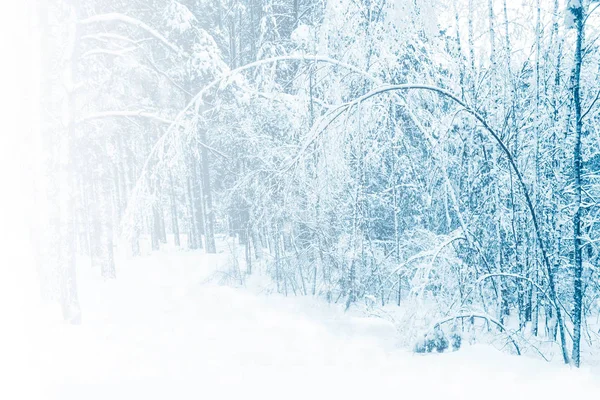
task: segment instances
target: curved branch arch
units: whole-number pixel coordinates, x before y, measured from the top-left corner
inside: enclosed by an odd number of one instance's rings
[[[306,148],[338,117],[345,112],[371,98],[388,92],[418,90],[423,90],[437,93],[451,100],[460,106],[466,112],[474,117],[493,138],[507,158],[512,168],[515,173],[526,202],[528,209],[533,221],[538,245],[542,253],[544,263],[550,284],[550,289],[553,297],[555,297],[555,285],[550,263],[545,247],[543,243],[541,231],[531,197],[522,175],[517,165],[511,152],[506,146],[498,134],[477,111],[470,107],[455,95],[444,89],[435,86],[419,84],[402,84],[398,85],[386,85],[373,90],[363,95],[352,101],[340,106],[330,114],[335,113],[334,117],[329,120],[325,127],[312,136],[304,147]]]
[[[373,90],[344,105],[340,106],[342,112],[350,109],[368,99],[389,92],[417,90],[422,90],[434,92],[453,101],[474,117],[492,137],[505,155],[516,175],[533,222],[537,241],[541,252],[549,283],[550,295],[554,303],[561,335],[561,344],[565,363],[569,364],[565,337],[563,316],[557,301],[556,286],[552,269],[543,240],[537,217],[533,203],[527,187],[512,154],[501,139],[498,134],[477,111],[470,107],[455,95],[444,89],[434,86],[419,84],[402,84],[400,85],[387,85]]]

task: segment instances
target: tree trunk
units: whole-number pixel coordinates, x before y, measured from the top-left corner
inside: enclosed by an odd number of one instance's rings
[[[200,167],[200,161],[194,157],[190,157],[190,161],[191,181],[193,197],[192,207],[193,206],[194,223],[196,235],[196,242],[197,248],[201,249],[204,248],[203,237],[206,233],[205,224],[205,212],[204,212],[202,183],[200,178],[201,174],[199,173]]]
[[[575,120],[575,132],[573,156],[574,193],[575,197],[574,202],[575,212],[573,218],[573,246],[574,258],[573,262],[574,274],[573,323],[573,337],[572,362],[576,367],[580,367],[580,349],[582,318],[583,292],[582,275],[583,270],[582,263],[581,229],[582,207],[582,179],[581,175],[582,169],[581,139],[582,133],[580,82],[582,58],[582,48],[584,37],[584,8],[580,1],[575,1],[570,4],[569,11],[573,14],[576,31],[576,45],[574,57],[573,82],[573,93]]]
[[[111,190],[112,186],[110,180],[110,176],[107,171],[109,171],[109,160],[104,156],[106,166],[102,169],[99,179],[100,187],[99,199],[100,235],[100,252],[101,274],[103,278],[112,279],[116,277],[116,270],[114,261],[113,238],[113,202]]]
[[[206,229],[205,233],[206,237],[206,249],[207,253],[215,254],[216,252],[215,236],[214,232],[215,220],[215,216],[213,207],[212,192],[210,179],[210,175],[208,155],[208,151],[205,146],[202,146],[201,152],[202,160],[202,184],[206,221]],[[207,143],[207,135],[205,129],[200,129],[200,141],[203,143]]]
[[[169,174],[170,194],[171,200],[171,221],[175,244],[178,248],[181,245],[180,240],[180,235],[178,218],[177,199],[175,194],[175,190],[172,175],[170,171]]]
[[[187,245],[189,249],[198,249],[198,231],[196,221],[193,189],[192,191],[191,177],[187,176],[186,179],[186,190],[189,215],[189,222],[188,241]]]

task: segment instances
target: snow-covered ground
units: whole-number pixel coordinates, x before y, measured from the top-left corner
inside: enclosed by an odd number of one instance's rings
[[[45,399],[234,399],[326,399],[406,398],[481,399],[528,399],[600,398],[600,379],[592,370],[576,370],[524,357],[509,356],[484,345],[467,346],[455,353],[418,355],[396,347],[396,329],[383,320],[346,315],[339,308],[311,298],[287,298],[259,293],[260,281],[249,280],[248,289],[219,286],[211,277],[227,260],[224,255],[209,256],[191,252],[166,252],[121,263],[117,281],[104,282],[89,268],[82,268],[79,277],[84,323],[80,326],[69,326],[61,323],[58,309],[46,307],[35,321],[37,340],[33,341],[35,374],[39,374],[38,397]]]

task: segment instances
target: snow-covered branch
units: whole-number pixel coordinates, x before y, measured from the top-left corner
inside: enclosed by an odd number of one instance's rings
[[[120,22],[135,26],[145,31],[157,39],[167,47],[181,56],[187,56],[187,54],[181,49],[170,41],[164,36],[153,28],[138,19],[119,13],[108,13],[106,14],[99,14],[79,21],[79,23],[89,25],[89,24],[111,22]]]
[[[94,40],[99,41],[104,43],[109,42],[112,40],[120,42],[125,42],[133,45],[137,45],[147,40],[152,40],[150,39],[145,39],[135,40],[131,38],[117,34],[113,33],[98,33],[96,34],[84,35],[80,38],[83,40]]]
[[[139,117],[149,119],[168,124],[173,124],[173,120],[165,118],[159,115],[140,110],[141,111],[106,111],[91,113],[86,115],[77,121],[81,123],[97,119],[100,119],[118,117],[132,118]]]
[[[116,49],[115,50],[109,49],[94,49],[86,52],[81,55],[82,60],[83,59],[89,57],[93,55],[98,55],[103,54],[108,55],[121,56],[130,52],[134,51],[138,48],[136,47],[128,47],[130,48]]]

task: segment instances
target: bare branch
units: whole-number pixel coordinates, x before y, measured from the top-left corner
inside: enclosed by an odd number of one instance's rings
[[[600,89],[599,89],[596,94],[595,98],[587,109],[582,115],[580,119],[580,121],[583,121],[588,114],[592,111],[596,103],[600,98]]]

